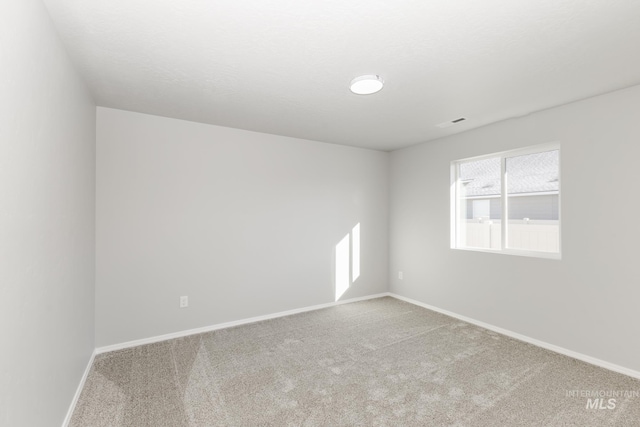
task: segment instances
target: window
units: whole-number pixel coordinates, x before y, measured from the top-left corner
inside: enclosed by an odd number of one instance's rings
[[[560,258],[560,147],[556,144],[538,146],[452,162],[452,248],[464,249],[553,258]]]

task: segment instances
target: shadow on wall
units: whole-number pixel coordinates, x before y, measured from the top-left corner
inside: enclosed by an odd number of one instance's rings
[[[345,235],[335,247],[335,301],[338,301],[349,288],[360,276],[360,222],[354,226],[350,232]]]

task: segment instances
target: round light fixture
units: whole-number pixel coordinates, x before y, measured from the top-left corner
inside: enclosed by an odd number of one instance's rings
[[[384,84],[383,80],[380,76],[376,75],[365,75],[354,78],[351,82],[350,89],[353,93],[360,95],[367,95],[375,93],[381,90]]]

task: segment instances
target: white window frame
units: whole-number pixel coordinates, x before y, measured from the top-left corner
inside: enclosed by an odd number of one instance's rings
[[[561,151],[559,142],[554,142],[510,150],[451,161],[451,183],[450,187],[451,197],[451,248],[457,250],[494,253],[561,260],[562,251],[562,225],[561,202],[562,195],[561,184]],[[558,179],[558,225],[559,241],[558,252],[544,252],[507,248],[508,236],[508,208],[506,162],[508,158],[549,151],[558,150],[559,154]],[[458,241],[459,230],[458,213],[461,207],[458,195],[459,187],[458,164],[497,157],[500,158],[501,168],[501,191],[502,209],[501,232],[501,249],[478,248],[459,246]]]

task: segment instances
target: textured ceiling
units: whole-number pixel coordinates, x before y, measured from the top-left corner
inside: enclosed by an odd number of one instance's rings
[[[44,0],[71,55],[100,106],[116,108],[262,132],[384,150],[396,149],[527,113],[640,83],[640,1],[632,0],[246,0]],[[352,95],[347,87],[352,78],[362,74],[380,74],[387,82],[381,93],[365,96]],[[444,129],[435,125],[464,116],[467,121]]]

